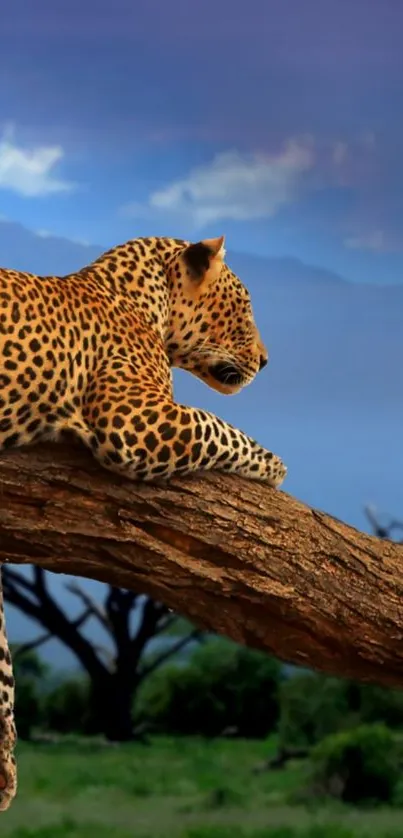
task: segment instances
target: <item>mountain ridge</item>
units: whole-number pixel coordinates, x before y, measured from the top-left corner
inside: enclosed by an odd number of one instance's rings
[[[17,222],[2,218],[0,222],[0,267],[43,274],[39,264],[46,258],[47,273],[58,275],[60,269],[51,267],[54,259],[55,265],[66,265],[64,260],[72,264],[66,272],[73,272],[93,261],[114,245],[90,244],[51,234],[36,232]],[[278,257],[263,256],[236,250],[230,248],[227,253],[230,266],[234,260],[240,264],[246,260],[254,267],[262,267],[268,264],[281,268],[281,272],[297,270],[307,278],[308,272],[319,279],[351,285],[351,281],[334,272],[320,266],[307,263],[295,257],[284,256]],[[30,257],[24,252],[27,245],[34,249]],[[27,266],[36,262],[32,268]],[[123,242],[115,242],[116,246]],[[64,266],[62,272],[66,271]]]

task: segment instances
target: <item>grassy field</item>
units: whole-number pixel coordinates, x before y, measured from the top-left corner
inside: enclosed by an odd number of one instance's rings
[[[291,838],[362,838],[369,836],[380,838],[401,838],[403,831],[403,811],[389,809],[359,811],[338,806],[317,808],[288,805],[289,794],[301,786],[305,770],[303,764],[290,765],[285,771],[254,773],[253,768],[268,756],[269,744],[240,741],[214,741],[157,739],[149,746],[136,745],[113,747],[87,742],[67,741],[61,744],[19,745],[20,789],[16,802],[8,812],[0,816],[0,835],[5,838],[153,838]]]

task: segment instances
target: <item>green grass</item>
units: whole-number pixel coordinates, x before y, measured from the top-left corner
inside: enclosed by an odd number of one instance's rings
[[[104,746],[90,742],[67,740],[62,744],[19,745],[19,793],[11,809],[0,816],[0,835],[8,838],[155,838],[297,838],[401,838],[403,811],[384,809],[359,811],[338,806],[313,808],[289,805],[289,795],[302,786],[305,770],[303,763],[290,764],[285,771],[254,773],[253,768],[267,757],[274,744],[239,741],[206,741],[195,739],[156,739],[150,747],[136,744],[118,747]]]

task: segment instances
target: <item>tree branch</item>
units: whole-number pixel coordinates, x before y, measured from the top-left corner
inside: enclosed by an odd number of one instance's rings
[[[50,632],[46,632],[31,641],[19,644],[13,651],[13,660],[16,661],[19,657],[23,657],[26,653],[34,650],[40,647],[53,638],[53,636]]]
[[[368,505],[363,509],[371,526],[373,532],[378,538],[387,539],[391,539],[393,530],[398,530],[403,531],[403,521],[392,520],[386,525],[380,524],[376,511],[372,506]],[[403,543],[401,540],[400,543]]]
[[[195,630],[184,637],[178,639],[177,642],[171,645],[157,656],[153,658],[149,664],[141,668],[139,675],[139,681],[143,680],[156,670],[163,664],[187,646],[191,641],[200,639],[204,634],[199,630]]]
[[[319,511],[310,508],[279,491],[229,475],[210,474],[190,479],[174,479],[167,485],[147,485],[126,481],[100,468],[89,454],[74,446],[47,446],[4,454],[0,459],[0,561],[28,563],[57,572],[97,579],[125,589],[141,591],[189,618],[194,624],[271,653],[284,660],[343,676],[398,686],[403,684],[403,546],[366,535]]]
[[[175,624],[179,619],[177,615],[171,614],[168,613],[166,617],[161,619],[158,624],[157,628],[155,629],[154,636],[155,637],[165,632]]]
[[[13,659],[14,661],[23,656],[28,652],[35,650],[56,637],[52,632],[46,631],[32,640],[17,645],[13,650]],[[77,618],[72,623],[75,628],[81,627],[92,613],[90,610],[86,610]]]
[[[87,672],[94,675],[101,674],[106,671],[104,665],[97,657],[91,643],[80,633],[79,629],[88,616],[85,612],[74,620],[70,620],[48,591],[43,567],[38,562],[34,566],[34,577],[31,581],[8,567],[3,567],[3,590],[5,599],[41,625],[53,636],[66,643],[76,655]],[[2,532],[2,512],[0,512],[0,562],[4,560],[2,554],[4,543]],[[2,461],[0,458],[0,488],[1,486]],[[20,525],[22,533],[23,521]]]
[[[78,582],[74,581],[65,585],[66,590],[67,590],[74,595],[79,598],[86,608],[86,616],[95,616],[110,636],[111,633],[111,626],[106,612],[102,605],[95,600],[88,591],[84,590]]]
[[[153,598],[149,598],[144,602],[139,626],[130,644],[130,655],[134,660],[139,661],[146,645],[156,634],[158,625],[161,619],[167,615],[167,607],[163,604],[154,600]]]

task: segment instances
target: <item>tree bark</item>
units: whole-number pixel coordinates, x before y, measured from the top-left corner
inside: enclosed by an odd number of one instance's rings
[[[0,456],[0,562],[33,563],[48,570],[96,579],[147,594],[185,615],[197,625],[273,654],[282,660],[342,676],[394,686],[403,686],[403,546],[361,533],[321,511],[309,508],[283,492],[233,476],[212,473],[184,479],[173,479],[169,484],[149,485],[131,482],[101,469],[87,452],[71,444],[41,446]]]

